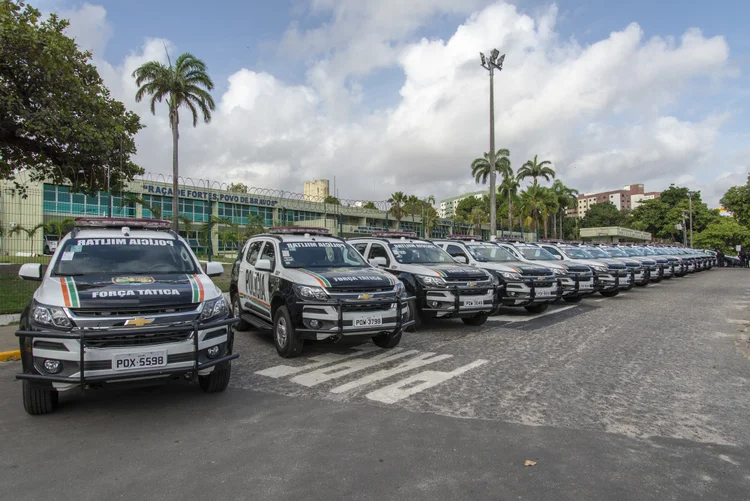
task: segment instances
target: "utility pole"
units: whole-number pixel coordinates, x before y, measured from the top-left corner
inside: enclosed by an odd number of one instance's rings
[[[500,56],[499,51],[493,47],[488,60],[480,51],[481,66],[489,71],[490,81],[490,150],[489,154],[490,172],[490,185],[489,189],[490,207],[490,235],[492,241],[496,240],[497,223],[496,218],[496,158],[494,126],[494,69],[501,71],[505,55]]]
[[[690,219],[690,247],[693,248],[693,219],[692,198],[693,194],[692,192],[688,192],[689,203]]]

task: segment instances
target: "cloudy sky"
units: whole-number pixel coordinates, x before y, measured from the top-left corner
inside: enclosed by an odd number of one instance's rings
[[[381,200],[398,190],[439,199],[479,189],[471,178],[469,164],[488,149],[488,76],[479,63],[479,52],[496,47],[506,55],[504,70],[496,76],[496,145],[509,148],[516,168],[535,155],[553,162],[563,182],[586,193],[641,182],[650,190],[661,190],[674,183],[700,189],[710,204],[715,204],[728,186],[746,181],[750,149],[747,75],[750,63],[749,3],[723,0],[633,0],[626,2],[579,0],[498,2],[483,0],[218,0],[209,3],[179,0],[103,0],[92,4],[64,0],[42,0],[35,5],[71,19],[70,35],[94,54],[95,64],[115,96],[141,115],[146,128],[139,134],[137,162],[150,173],[171,173],[171,143],[165,105],[152,116],[146,103],[135,103],[132,71],[148,59],[166,61],[165,48],[173,55],[189,51],[206,62],[214,80],[217,109],[211,124],[190,128],[189,120],[182,120],[180,170],[187,177],[242,182],[255,187],[301,191],[304,180],[335,177],[340,198]]]

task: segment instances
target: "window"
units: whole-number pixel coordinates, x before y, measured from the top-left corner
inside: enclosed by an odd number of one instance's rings
[[[247,225],[250,216],[259,216],[263,225],[268,227],[274,225],[274,209],[269,207],[260,207],[248,205],[219,202],[218,207],[218,217],[227,219],[236,224],[243,225]]]
[[[458,246],[456,245],[448,245],[446,249],[446,250],[453,258],[462,256],[468,259],[465,252]]]
[[[273,242],[267,241],[264,247],[261,255],[261,259],[268,259],[271,263],[271,270],[275,269],[275,250]]]
[[[365,243],[360,243],[358,244],[354,244],[353,247],[363,256],[365,255],[366,247],[367,249],[367,244]]]
[[[553,255],[556,256],[562,257],[562,255],[558,250],[553,247],[544,246],[543,249],[547,251]]]
[[[380,257],[385,258],[386,262],[386,266],[390,265],[390,259],[386,250],[382,245],[378,244],[372,244],[369,254],[369,259],[372,259],[376,257]]]
[[[252,243],[251,243],[248,249],[246,256],[246,260],[248,264],[254,265],[258,257],[263,241],[257,241]]]

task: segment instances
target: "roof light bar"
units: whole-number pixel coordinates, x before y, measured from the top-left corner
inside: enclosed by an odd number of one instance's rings
[[[451,234],[446,236],[447,239],[456,240],[473,241],[471,240],[477,241],[481,241],[483,240],[481,236],[473,235]]]
[[[278,226],[269,228],[269,233],[274,234],[280,234],[303,235],[307,234],[312,235],[330,235],[330,231],[328,228],[316,227],[288,226]]]
[[[138,218],[114,218],[84,217],[75,219],[75,225],[79,228],[118,228],[127,227],[131,229],[154,229],[167,230],[171,228],[171,221],[165,220]]]
[[[396,238],[401,237],[414,238],[418,237],[416,232],[400,231],[375,231],[377,232],[372,232],[371,236],[384,237],[392,237]]]

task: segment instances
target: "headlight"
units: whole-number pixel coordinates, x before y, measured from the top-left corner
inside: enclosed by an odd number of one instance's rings
[[[403,283],[399,281],[400,282],[396,282],[395,289],[395,293],[396,297],[402,297],[405,293],[405,288]]]
[[[62,308],[42,305],[35,303],[32,308],[31,313],[31,318],[33,322],[37,324],[50,326],[60,328],[72,328],[72,323],[65,313]]]
[[[521,280],[521,278],[520,274],[511,272],[500,272],[501,276],[506,279],[511,280]]]
[[[226,302],[222,296],[220,298],[213,300],[205,302],[202,312],[200,316],[200,320],[203,321],[217,317],[222,316],[226,316],[228,313],[228,308]]]
[[[444,279],[439,277],[427,276],[419,275],[415,275],[420,282],[425,285],[430,286],[439,287],[443,287],[447,284]]]
[[[327,294],[324,289],[319,287],[305,286],[294,286],[298,296],[303,299],[310,300],[314,300],[327,301],[329,298]]]
[[[563,276],[567,275],[567,273],[565,269],[552,268],[553,273],[558,276]]]
[[[592,265],[591,268],[597,272],[601,273],[605,273],[609,272],[608,268],[606,266],[602,266]]]

